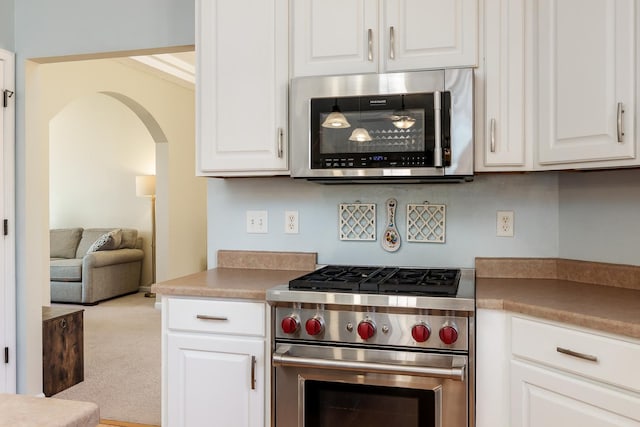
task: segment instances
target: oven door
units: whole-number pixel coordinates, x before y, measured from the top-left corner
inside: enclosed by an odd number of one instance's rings
[[[272,358],[274,367],[273,426],[278,427],[379,427],[392,425],[400,427],[467,427],[469,418],[467,369],[468,357],[460,355],[431,354],[427,353],[289,344],[277,344]]]

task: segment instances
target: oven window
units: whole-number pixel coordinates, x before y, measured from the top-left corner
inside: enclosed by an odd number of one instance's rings
[[[431,390],[425,390],[330,382],[305,380],[304,411],[305,427],[386,427],[390,426],[399,427],[435,427],[436,409],[435,393]]]

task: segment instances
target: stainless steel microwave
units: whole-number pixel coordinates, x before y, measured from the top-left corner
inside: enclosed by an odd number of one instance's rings
[[[473,173],[473,69],[444,69],[400,73],[310,77],[292,79],[290,94],[290,144],[292,176],[328,183],[398,181],[406,182],[459,181],[472,180]]]

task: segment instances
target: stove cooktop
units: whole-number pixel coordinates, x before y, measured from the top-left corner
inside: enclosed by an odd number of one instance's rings
[[[459,269],[418,268],[329,265],[315,271],[290,281],[288,289],[334,292],[344,292],[378,294],[396,294],[428,296],[453,296],[457,294],[461,273]]]

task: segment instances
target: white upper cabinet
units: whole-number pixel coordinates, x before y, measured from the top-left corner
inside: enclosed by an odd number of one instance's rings
[[[381,47],[382,71],[397,71],[449,67],[472,67],[477,65],[478,24],[478,0],[384,0],[380,3],[382,12],[380,34],[382,38]]]
[[[527,43],[531,41],[530,27],[526,22],[527,17],[525,0],[484,0],[480,49],[483,59],[476,73],[476,171],[522,170],[531,169],[533,164],[532,158],[531,139],[527,131],[530,130],[531,120],[526,117],[531,111],[529,107],[531,96],[526,96],[525,71],[528,58]]]
[[[197,144],[197,174],[207,176],[239,176],[288,174],[287,145],[288,29],[287,0],[196,0],[197,103],[196,114]]]
[[[477,65],[477,0],[291,0],[291,34],[292,72],[293,77],[302,76],[399,71],[448,67],[473,66]]]
[[[291,0],[291,27],[292,31],[291,44],[293,76],[323,75],[377,72],[378,36],[378,11],[377,0]]]
[[[538,0],[537,5],[536,39],[537,43],[537,66],[533,74],[537,100],[538,161],[542,165],[549,165],[553,168],[613,166],[637,164],[634,125],[635,120],[636,78],[635,26],[638,3],[634,0]]]

